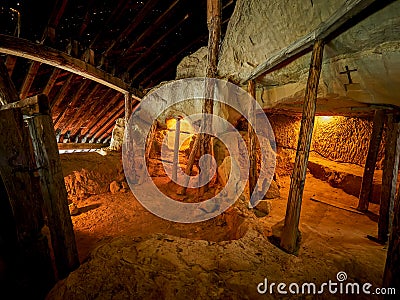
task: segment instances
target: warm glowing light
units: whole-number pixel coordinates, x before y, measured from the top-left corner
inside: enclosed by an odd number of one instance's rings
[[[166,125],[169,130],[175,130],[176,126],[176,119],[174,118],[169,118],[171,119],[166,119]]]

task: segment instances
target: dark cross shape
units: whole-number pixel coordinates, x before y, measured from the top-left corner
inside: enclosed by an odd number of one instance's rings
[[[346,65],[345,67],[346,71],[343,71],[339,73],[342,74],[347,74],[348,80],[349,80],[349,84],[352,84],[353,82],[351,76],[351,72],[354,72],[358,70],[356,69],[350,70],[348,66]]]

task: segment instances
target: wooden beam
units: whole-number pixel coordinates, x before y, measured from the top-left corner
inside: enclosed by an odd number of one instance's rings
[[[396,288],[396,294],[400,286],[400,191],[398,190],[395,200],[394,207],[393,221],[389,244],[387,252],[387,256],[384,273],[383,280],[383,287],[388,288]]]
[[[53,111],[53,113],[57,111],[59,107],[60,104],[69,90],[71,85],[74,78],[74,74],[69,74],[67,78],[54,98],[51,102],[50,105]]]
[[[80,150],[95,149],[99,149],[107,146],[105,145],[107,144],[102,144],[84,143],[57,143],[59,151],[60,150]]]
[[[121,79],[113,76],[112,75],[89,64],[82,60],[73,57],[63,52],[40,44],[36,44],[27,40],[17,38],[10,36],[0,34],[0,53],[4,53],[21,57],[53,66],[70,72],[92,80],[123,93],[127,92],[131,92],[138,101],[142,95],[137,89],[131,87]]]
[[[91,83],[91,81],[89,80],[84,80],[84,83],[80,85],[79,89],[77,91],[74,95],[71,100],[63,111],[57,117],[55,123],[55,127],[57,128],[61,127],[61,124],[66,116],[68,111],[71,109],[73,109],[79,100],[81,100],[81,97],[83,93],[87,90]]]
[[[120,109],[116,109],[115,111],[107,121],[101,128],[99,131],[95,132],[93,136],[92,137],[96,139],[102,136],[110,127],[110,126],[114,126],[115,120],[119,117],[121,116],[124,111],[124,106],[122,105],[118,108]]]
[[[43,299],[55,282],[55,278],[47,239],[41,232],[44,225],[43,206],[39,177],[35,176],[36,170],[33,151],[28,130],[24,123],[20,109],[15,108],[0,111],[0,157],[0,173],[7,192],[6,198],[1,197],[1,201],[9,201],[12,210],[17,237],[17,253],[15,253],[15,259],[11,264],[13,270],[10,279],[17,286],[22,290],[14,290],[13,294],[19,299],[18,294],[23,293],[29,294],[29,298],[38,299]],[[21,298],[27,298],[27,295]]]
[[[248,135],[248,140],[249,160],[250,164],[249,173],[249,196],[251,197],[256,185],[257,179],[257,158],[256,141],[257,137],[255,132],[252,127],[255,125],[256,118],[255,113],[255,102],[251,101],[249,109],[248,130],[247,129]],[[248,83],[248,92],[256,102],[256,85],[254,80],[250,80]]]
[[[69,0],[57,0],[54,6],[47,26],[43,37],[41,42],[44,43],[45,39],[49,36],[52,43],[56,42],[55,41],[55,31],[61,19],[61,18],[65,11],[68,1]]]
[[[130,93],[126,93],[124,96],[125,102],[125,117],[124,115],[125,121],[125,126],[127,126],[129,119],[132,113],[132,97]]]
[[[382,179],[380,207],[378,226],[378,240],[382,243],[387,243],[391,225],[391,217],[393,213],[393,206],[395,197],[399,166],[400,150],[400,122],[399,117],[392,114],[388,114],[386,132],[387,133],[385,147],[385,155]]]
[[[86,112],[85,106],[87,106],[90,101],[102,87],[100,84],[97,84],[85,98],[86,99],[82,101],[82,105],[77,109],[76,114],[73,118],[71,118],[66,124],[65,123],[63,128],[60,128],[64,134],[66,130],[71,127],[72,129],[72,135],[76,134],[76,133],[79,129],[79,127],[77,127],[77,120],[81,121],[83,117]]]
[[[74,232],[68,206],[68,197],[65,185],[53,124],[50,115],[42,114],[27,119],[30,135],[33,143],[36,166],[40,177],[46,217],[51,235],[51,239],[57,270],[58,279],[64,278],[79,266],[79,261]]]
[[[344,2],[342,6],[324,22],[323,22],[313,31],[292,43],[287,47],[270,56],[267,60],[256,67],[247,78],[244,82],[254,79],[262,75],[278,69],[296,59],[311,51],[312,47],[316,40],[323,40],[327,43],[337,36],[354,26],[364,19],[369,15],[393,2],[395,0],[387,0],[383,1],[377,0],[350,0]],[[364,13],[368,10],[368,14]]]
[[[207,0],[207,23],[209,32],[207,66],[206,74],[207,78],[215,78],[217,74],[218,59],[221,35],[221,0]],[[206,132],[211,132],[212,126],[212,119],[208,117],[213,114],[214,101],[213,100],[215,87],[213,83],[206,81],[204,104],[202,110],[203,115],[202,122],[202,130]],[[204,156],[212,153],[211,136],[205,133],[201,133],[199,136],[200,150],[200,156]],[[211,168],[211,161],[209,157],[205,161],[204,167],[200,174],[200,182],[206,182],[206,178],[209,177],[207,173]],[[203,196],[208,187],[208,182],[200,187],[198,195]]]
[[[180,129],[181,117],[176,117],[176,124],[174,133],[175,137],[174,142],[174,150],[173,163],[172,176],[172,180],[175,182],[177,182],[178,175],[179,159],[179,150],[180,132],[181,134]]]
[[[154,49],[156,49],[161,43],[168,36],[178,28],[184,22],[189,18],[189,14],[186,14],[183,18],[167,31],[153,43],[152,44],[144,53],[140,55],[128,66],[127,71],[128,72],[141,61],[142,61],[152,54]],[[141,72],[139,74],[135,72],[135,74],[131,81],[133,81],[147,68],[143,68]],[[152,62],[154,62],[153,59]]]
[[[49,95],[56,82],[59,75],[61,71],[60,69],[56,68],[54,68],[52,74],[51,74],[49,79],[47,83],[42,92],[44,94]]]
[[[15,108],[20,108],[24,116],[32,116],[38,114],[48,114],[50,110],[50,109],[47,96],[41,94],[35,96],[23,99],[16,102],[11,103],[0,106],[0,111]]]
[[[146,3],[139,13],[138,13],[130,24],[121,32],[117,38],[113,40],[108,48],[103,53],[104,56],[107,56],[110,51],[114,48],[116,44],[121,42],[125,40],[133,31],[145,18],[148,14],[154,7],[157,4],[158,0],[150,0],[146,2]]]
[[[205,36],[200,36],[202,37],[197,38],[193,41],[183,48],[158,68],[157,68],[140,83],[142,86],[146,86],[147,83],[151,80],[155,78],[158,74],[162,72],[177,60],[181,58],[181,54],[184,53],[190,49],[195,45],[205,38]]]
[[[314,46],[311,61],[303,108],[303,113],[295,161],[290,187],[284,226],[281,237],[280,246],[290,253],[296,253],[298,250],[300,237],[300,233],[298,228],[300,216],[303,192],[305,183],[308,160],[312,137],[314,124],[318,86],[322,67],[324,44],[323,40],[318,40]]]
[[[30,89],[38,71],[41,64],[38,62],[35,61],[31,62],[28,72],[25,78],[21,88],[20,95],[19,94],[20,99],[25,99],[28,95]]]
[[[108,123],[111,118],[119,111],[121,110],[121,108],[124,104],[124,102],[122,100],[121,102],[116,104],[110,111],[108,111],[106,115],[99,120],[101,121],[99,121],[87,131],[87,135],[92,136],[94,136],[97,132],[97,131],[101,129],[105,123]]]
[[[8,74],[8,71],[2,59],[0,57],[0,105],[6,105],[4,104],[15,102],[19,100],[15,87]]]
[[[98,110],[95,111],[92,116],[89,116],[89,122],[84,129],[81,130],[81,134],[84,135],[88,132],[89,132],[91,128],[95,125],[95,123],[104,118],[106,113],[110,110],[110,108],[114,106],[122,96],[122,94],[117,92],[113,98],[103,107],[99,107]]]
[[[8,71],[8,72],[10,79],[13,73],[13,69],[14,70],[17,59],[17,57],[11,55],[7,55],[5,63]]]
[[[167,9],[163,11],[161,15],[144,30],[131,44],[127,49],[123,51],[122,56],[124,56],[127,54],[129,54],[134,47],[142,42],[143,39],[153,34],[154,31],[161,26],[164,22],[169,16],[172,11],[177,5],[181,0],[175,0]]]
[[[368,152],[365,164],[358,205],[357,209],[364,212],[368,210],[368,206],[372,196],[372,190],[373,178],[377,159],[383,131],[385,115],[385,110],[376,110],[374,116],[372,133],[371,134]]]

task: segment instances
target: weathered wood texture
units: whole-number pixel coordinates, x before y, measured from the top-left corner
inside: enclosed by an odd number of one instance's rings
[[[80,150],[95,149],[99,149],[107,146],[106,144],[102,144],[84,143],[58,143],[57,145],[59,150]]]
[[[209,78],[215,78],[217,74],[218,57],[220,45],[221,33],[221,0],[207,0],[207,22],[209,33],[208,47],[207,64],[206,76]],[[215,87],[213,83],[206,81],[205,92],[205,100],[202,111],[203,115],[202,130],[206,132],[211,132],[212,124],[212,120],[209,116],[213,115],[213,109],[214,103],[213,99]],[[211,154],[211,135],[202,132],[199,137],[200,149],[200,155],[203,156],[207,154]],[[204,182],[203,178],[209,177],[207,173],[211,168],[211,162],[209,158],[207,158],[203,169],[200,174],[201,182]],[[208,187],[208,183],[207,183],[200,187],[199,194],[203,196]]]
[[[372,133],[371,134],[368,152],[365,164],[361,188],[359,198],[359,203],[357,209],[360,211],[367,211],[369,203],[371,199],[372,191],[373,178],[380,145],[382,137],[385,115],[385,110],[376,110],[374,116]]]
[[[255,113],[255,103],[252,101],[250,104],[249,109],[248,132],[248,146],[250,166],[249,167],[249,190],[250,198],[252,194],[256,185],[257,179],[257,160],[256,145],[256,141],[257,137],[251,125],[255,125],[256,118]],[[250,80],[248,83],[248,93],[256,100],[256,86],[254,80]]]
[[[30,116],[41,113],[46,113],[48,114],[50,109],[49,106],[48,99],[45,95],[42,94],[38,95],[14,102],[0,106],[0,110],[5,110],[13,108],[20,108],[23,114],[23,115]]]
[[[14,102],[19,100],[18,95],[14,86],[8,74],[8,71],[2,59],[0,57],[0,104],[3,105],[5,104]]]
[[[45,295],[54,283],[54,274],[47,239],[41,232],[44,225],[44,217],[42,212],[43,202],[40,191],[40,183],[33,156],[33,152],[28,130],[24,123],[20,109],[10,109],[0,111],[0,132],[4,133],[0,135],[0,172],[8,195],[8,199],[11,207],[16,228],[17,245],[14,260],[9,263],[12,265],[13,273],[7,276],[14,276],[11,281],[15,286],[14,295],[17,299],[20,293],[38,299]],[[3,197],[1,201],[7,201]]]
[[[62,69],[81,76],[87,78],[123,93],[129,92],[133,93],[133,97],[135,97],[138,101],[143,94],[136,89],[132,88],[120,78],[115,77],[108,73],[89,64],[82,60],[73,57],[63,52],[40,44],[36,44],[27,40],[5,35],[0,35],[0,52],[21,57],[46,64]]]
[[[387,119],[387,125],[386,129],[387,135],[385,147],[385,155],[382,179],[382,183],[379,218],[378,225],[378,240],[382,242],[387,242],[389,233],[390,231],[391,217],[393,213],[393,205],[395,197],[398,174],[400,153],[400,122],[399,117],[392,114],[388,114]]]
[[[387,287],[396,288],[396,294],[400,288],[400,193],[398,190],[397,192],[394,205],[394,215],[392,228],[390,238],[388,249],[383,281],[383,287]]]
[[[52,120],[49,115],[39,115],[27,119],[31,138],[33,143],[36,165],[40,178],[45,210],[51,235],[51,240],[59,278],[63,278],[79,266],[79,262],[74,233],[68,206],[68,202],[64,179]]]
[[[19,94],[20,99],[25,99],[27,96],[34,80],[37,73],[41,64],[38,62],[33,61],[30,65],[28,72],[21,88],[20,95]]]
[[[132,95],[129,93],[125,93],[124,98],[125,96],[125,124],[128,124],[129,119],[132,113]]]
[[[320,24],[317,28],[308,34],[297,40],[284,49],[269,57],[266,61],[262,63],[254,69],[245,81],[251,80],[256,78],[263,74],[276,70],[307,53],[310,52],[316,40],[324,40],[326,43],[347,30],[357,24],[375,11],[381,9],[394,1],[386,0],[387,1],[372,0],[350,0],[345,2],[344,2],[342,6],[324,22]],[[368,13],[364,13],[368,10]]]
[[[303,112],[297,149],[293,173],[292,174],[286,213],[284,226],[280,242],[280,246],[288,252],[293,253],[298,252],[300,233],[298,228],[300,216],[303,192],[305,183],[308,160],[314,124],[318,86],[321,72],[324,47],[324,41],[318,40],[314,45],[305,96],[303,107]]]

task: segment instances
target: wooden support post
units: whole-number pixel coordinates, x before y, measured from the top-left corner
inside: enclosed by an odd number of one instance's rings
[[[40,177],[45,210],[51,235],[51,239],[59,278],[63,278],[79,266],[79,262],[72,222],[69,211],[68,204],[67,193],[64,180],[52,119],[48,113],[27,118],[30,134],[33,144],[37,169]]]
[[[0,57],[0,104],[3,105],[5,104],[14,102],[19,100],[17,92],[8,74],[8,71],[2,59]]]
[[[130,93],[125,93],[125,126],[127,126],[129,119],[132,113],[132,94]]]
[[[390,229],[391,219],[393,212],[393,205],[395,197],[398,174],[400,153],[400,122],[399,117],[389,113],[387,121],[387,135],[385,149],[385,155],[382,179],[381,197],[378,227],[378,240],[383,243],[387,242]]]
[[[248,141],[249,159],[250,163],[249,174],[249,194],[251,198],[253,192],[256,185],[257,179],[257,166],[256,143],[256,135],[251,125],[249,124],[255,124],[256,117],[255,114],[255,103],[252,101],[249,108],[248,125]],[[254,80],[250,80],[248,83],[248,93],[256,100],[256,86]]]
[[[221,0],[207,0],[207,22],[209,33],[207,64],[207,69],[206,76],[209,78],[215,78],[217,75],[218,55],[219,51],[221,34]],[[206,115],[212,115],[214,102],[213,99],[215,86],[212,83],[206,82],[205,93],[205,101],[203,107],[202,113]],[[200,155],[203,156],[207,154],[211,154],[211,135],[201,133],[199,137],[200,149]],[[212,119],[206,116],[203,119],[202,129],[206,132],[210,132],[212,127]],[[211,161],[207,159],[204,167],[201,171],[200,176],[202,183],[204,178],[208,177],[206,173],[210,170]],[[199,194],[200,196],[204,195],[205,191],[208,187],[208,183],[200,187]]]
[[[290,253],[296,253],[298,250],[300,237],[300,233],[298,228],[300,216],[303,192],[305,183],[308,160],[314,124],[318,86],[321,72],[324,46],[324,41],[319,40],[315,42],[312,54],[308,80],[306,88],[305,98],[303,106],[303,113],[293,173],[291,179],[285,221],[280,243],[281,247]]]
[[[398,293],[400,286],[400,190],[398,190],[395,200],[394,207],[393,221],[391,233],[389,243],[385,268],[383,279],[383,287],[388,288],[396,288]]]
[[[12,210],[16,232],[17,245],[14,260],[10,262],[13,271],[9,275],[13,285],[13,295],[17,298],[27,298],[42,299],[54,283],[55,279],[47,239],[41,232],[44,225],[44,217],[42,212],[43,202],[40,191],[40,182],[33,157],[33,151],[27,128],[24,123],[20,108],[0,110],[0,164],[0,172]],[[14,227],[7,230],[15,231]],[[1,201],[8,201],[6,200],[2,197]]]
[[[372,134],[371,134],[368,152],[365,165],[364,170],[361,188],[359,198],[359,203],[357,209],[364,212],[368,210],[368,207],[372,193],[373,178],[380,145],[382,137],[383,128],[384,124],[385,112],[384,110],[376,110],[374,116]]]
[[[179,162],[179,151],[180,131],[180,117],[176,117],[175,137],[174,144],[174,150],[173,163],[172,176],[172,180],[175,182],[177,182],[177,177]]]

